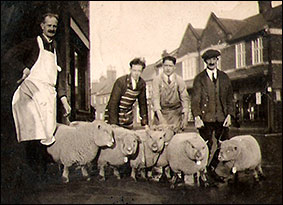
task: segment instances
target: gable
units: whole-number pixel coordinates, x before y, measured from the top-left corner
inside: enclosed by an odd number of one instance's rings
[[[227,40],[227,34],[222,25],[219,24],[219,22],[217,22],[216,18],[212,15],[209,20],[207,24],[205,29],[202,34],[202,40],[200,48],[200,50],[202,50],[213,45],[216,45]]]
[[[196,35],[198,35],[198,33],[192,28],[190,24],[189,24],[187,29],[184,35],[181,43],[178,49],[177,59],[178,58],[180,58],[187,54],[187,53],[192,52],[197,52],[198,48],[198,40],[199,40]],[[198,32],[200,30],[199,28]]]

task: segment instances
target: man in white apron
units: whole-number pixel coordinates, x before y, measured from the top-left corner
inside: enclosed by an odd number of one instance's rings
[[[26,141],[26,151],[29,158],[33,158],[33,163],[43,156],[34,156],[38,154],[36,150],[39,149],[39,152],[45,151],[46,147],[52,145],[55,141],[54,134],[56,127],[56,100],[57,92],[55,87],[57,82],[57,72],[61,72],[61,67],[58,66],[57,61],[57,56],[55,46],[53,39],[56,33],[58,21],[58,15],[49,13],[43,16],[43,21],[40,25],[42,29],[43,33],[30,43],[35,45],[34,47],[26,48],[29,46],[20,46],[22,49],[19,53],[15,55],[16,61],[21,52],[25,54],[21,55],[28,57],[21,62],[25,67],[22,78],[17,83],[21,83],[13,95],[12,104],[12,108],[18,142],[22,142]],[[60,98],[66,112],[65,115],[70,115],[71,109],[67,101],[66,95],[60,94]]]

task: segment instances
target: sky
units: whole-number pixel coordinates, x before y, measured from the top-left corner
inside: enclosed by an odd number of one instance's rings
[[[147,66],[154,63],[160,59],[163,50],[170,52],[178,48],[189,23],[195,28],[205,28],[211,12],[220,18],[238,19],[239,20],[258,14],[258,5],[257,1],[90,1],[90,54],[91,78],[92,82],[98,80],[102,75],[106,77],[106,71],[111,68],[117,70],[117,77],[121,76],[129,72],[129,62],[136,57],[145,57]],[[282,4],[282,1],[272,2],[272,7]]]

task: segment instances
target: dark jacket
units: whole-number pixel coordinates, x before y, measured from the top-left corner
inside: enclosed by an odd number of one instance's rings
[[[208,82],[209,77],[206,71],[207,70],[204,70],[195,77],[193,85],[192,100],[191,105],[192,113],[194,117],[199,116],[205,121],[206,114],[211,112],[209,104],[210,103],[208,94],[209,90],[209,86],[211,86]],[[221,105],[222,110],[225,116],[229,114],[234,117],[233,95],[233,91],[231,82],[227,74],[222,71],[218,70],[217,71],[217,79],[219,82],[219,97]]]
[[[22,77],[22,71],[26,68],[27,68],[31,69],[37,60],[39,55],[39,47],[37,41],[37,36],[36,38],[28,39],[24,41],[12,48],[4,55],[2,60],[4,64],[0,64],[5,67],[6,77],[7,79],[0,83],[8,84],[6,83],[11,82],[11,78],[18,80]],[[57,81],[56,86],[59,99],[60,98],[66,95],[65,82],[65,72],[66,72],[64,68],[62,68],[62,71],[58,73]],[[58,51],[56,48],[56,43],[54,40],[53,43],[52,47],[56,49],[57,59],[57,64],[62,67],[61,65],[62,65]],[[48,44],[45,38],[41,36],[43,43],[45,49],[48,50]],[[10,85],[13,87],[16,85]],[[12,74],[14,76],[9,76]],[[11,73],[10,75],[8,74]],[[18,86],[17,84],[16,87]]]
[[[121,97],[123,96],[127,89],[127,84],[128,80],[127,79],[131,76],[127,75],[124,75],[116,80],[113,87],[109,101],[107,106],[108,110],[109,118],[109,124],[118,124],[118,120],[119,114],[118,116],[119,110],[119,105]],[[142,119],[141,122],[142,125],[147,125],[148,123],[147,101],[146,96],[146,85],[145,81],[141,78],[140,78],[137,84],[137,90],[141,92],[138,96],[138,100],[140,112],[140,115]]]

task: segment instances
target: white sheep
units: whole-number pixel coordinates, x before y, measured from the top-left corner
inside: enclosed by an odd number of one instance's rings
[[[226,174],[229,173],[235,174],[240,171],[252,170],[255,180],[258,181],[260,176],[264,176],[261,166],[261,160],[262,160],[260,147],[257,141],[253,136],[249,135],[242,135],[238,136],[235,136],[228,140],[220,141],[220,151],[218,157],[219,163],[215,171],[219,176],[227,177],[222,175],[225,173],[225,167],[228,172],[226,170]],[[233,176],[229,175],[226,180]]]
[[[75,164],[81,166],[82,175],[87,178],[88,174],[85,165],[89,163],[96,157],[99,147],[107,146],[110,147],[114,144],[113,131],[112,127],[104,122],[99,120],[95,120],[92,122],[86,122],[80,123],[75,126],[69,126],[62,124],[58,124],[55,134],[56,142],[47,148],[47,152],[52,156],[54,161],[64,166],[62,177],[64,183],[69,182],[69,167]]]
[[[166,131],[168,130],[163,131],[147,130],[137,130],[136,133],[139,137],[141,142],[138,147],[138,151],[135,155],[131,157],[130,161],[130,165],[132,169],[131,172],[131,176],[136,182],[136,173],[137,171],[141,171],[141,177],[145,179],[146,179],[145,170],[145,168],[152,168],[156,163],[158,159],[161,152],[163,152],[165,139],[168,137],[168,133],[172,133],[172,131],[170,132]]]
[[[138,144],[139,142],[139,138],[135,133],[134,131],[130,130],[121,127],[117,127],[113,129],[114,132],[115,144],[113,147],[107,148],[102,148],[100,151],[100,155],[99,153],[97,164],[98,164],[100,180],[105,180],[105,169],[104,169],[106,165],[110,165],[113,169],[114,170],[114,174],[119,180],[120,178],[120,174],[118,168],[122,165],[128,162],[130,157],[136,153]]]
[[[203,139],[199,134],[194,132],[188,133],[179,133],[173,136],[168,146],[167,151],[167,158],[170,167],[174,173],[174,175],[171,181],[171,188],[173,188],[177,178],[177,175],[183,173],[185,177],[184,176],[185,185],[194,186],[194,174],[197,174],[197,185],[200,186],[199,177],[201,176],[203,181],[206,181],[206,178],[204,174],[206,172],[206,168],[208,160],[208,148],[206,143]]]
[[[164,172],[168,180],[171,179],[171,172],[167,158],[167,148],[170,141],[175,134],[174,127],[170,126],[163,127],[155,126],[150,129],[162,131],[166,131],[166,135],[164,139],[165,143],[163,144],[165,145],[161,153],[160,154],[156,163],[152,169],[148,171],[148,175],[149,179],[155,181],[159,181],[162,176],[164,169]],[[156,172],[154,176],[152,174],[153,171]]]

